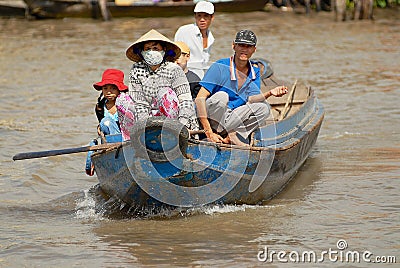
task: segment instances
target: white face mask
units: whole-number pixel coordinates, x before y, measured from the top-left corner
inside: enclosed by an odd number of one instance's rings
[[[141,53],[143,57],[145,62],[151,66],[154,66],[160,64],[163,60],[165,53],[165,51],[157,51],[150,50],[146,51],[142,51]]]

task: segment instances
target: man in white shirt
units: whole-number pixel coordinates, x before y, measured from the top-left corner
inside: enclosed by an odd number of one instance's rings
[[[176,32],[174,40],[184,42],[190,47],[191,55],[188,64],[188,69],[195,73],[201,78],[203,78],[205,72],[209,66],[211,48],[215,40],[209,28],[214,18],[214,6],[211,2],[201,1],[195,5],[194,11],[195,23],[181,26]]]

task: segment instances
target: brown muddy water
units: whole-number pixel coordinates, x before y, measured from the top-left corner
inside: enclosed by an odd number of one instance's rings
[[[207,207],[183,214],[166,211],[164,215],[143,218],[109,217],[106,211],[97,211],[95,198],[87,191],[97,183],[97,179],[84,174],[85,153],[13,162],[12,157],[15,153],[85,146],[95,135],[96,119],[92,108],[98,95],[91,85],[99,80],[105,68],[120,68],[127,73],[131,63],[125,56],[125,49],[142,34],[154,27],[171,38],[180,24],[192,22],[192,17],[135,19],[131,18],[116,19],[108,23],[87,19],[74,19],[35,21],[8,19],[0,20],[0,148],[0,267],[294,267],[387,267],[367,262],[392,262],[395,256],[400,263],[400,123],[400,16],[398,10],[378,11],[375,21],[333,22],[333,14],[325,13],[311,15],[277,12],[259,12],[243,14],[217,14],[213,27],[216,42],[212,60],[230,56],[232,40],[236,31],[244,28],[253,29],[259,40],[255,56],[270,59],[276,76],[290,80],[298,79],[312,86],[325,107],[326,115],[317,143],[311,155],[290,185],[278,196],[263,206],[241,206]],[[304,256],[313,251],[319,259],[309,263]],[[360,261],[350,256],[360,255]]]

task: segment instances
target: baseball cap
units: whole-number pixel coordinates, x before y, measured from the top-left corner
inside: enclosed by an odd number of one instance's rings
[[[240,30],[236,35],[234,42],[236,44],[243,44],[255,46],[257,42],[257,40],[256,36],[253,31],[247,30]]]
[[[211,15],[214,14],[214,6],[211,2],[205,1],[201,1],[197,3],[194,9],[194,13],[196,13],[203,12]]]

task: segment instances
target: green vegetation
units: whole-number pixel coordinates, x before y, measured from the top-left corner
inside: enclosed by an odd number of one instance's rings
[[[388,6],[397,5],[395,4],[400,5],[400,0],[375,0],[374,3],[375,1],[375,6],[382,8],[384,8]]]
[[[374,0],[374,7],[384,8],[393,6],[397,5],[400,5],[400,0]],[[347,0],[346,3],[347,7],[350,8],[354,8],[354,0]]]

